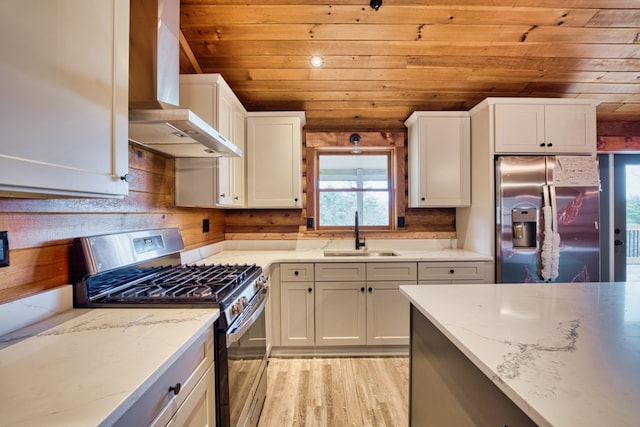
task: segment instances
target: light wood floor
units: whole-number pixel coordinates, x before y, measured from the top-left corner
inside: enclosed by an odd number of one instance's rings
[[[268,389],[267,396],[258,427],[276,427],[293,426],[316,427],[335,426],[344,427],[383,426],[406,427],[408,423],[408,357],[357,357],[355,358],[270,358],[268,369]]]

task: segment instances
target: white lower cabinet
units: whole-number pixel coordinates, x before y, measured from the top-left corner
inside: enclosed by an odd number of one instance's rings
[[[422,262],[418,263],[418,278],[419,284],[442,284],[455,283],[460,284],[487,283],[487,262],[477,261],[457,261],[455,262]]]
[[[416,285],[416,280],[411,281],[367,282],[367,345],[409,345],[410,327],[409,317],[410,309],[410,302],[399,292],[399,285]]]
[[[173,427],[212,427],[216,425],[215,401],[215,372],[213,363],[207,370],[196,386],[176,412],[167,425]]]
[[[410,303],[399,291],[400,285],[417,285],[417,262],[386,262],[382,263],[367,263],[367,345],[408,345],[410,334]]]
[[[337,345],[366,345],[366,285],[365,281],[347,282],[315,282],[315,299],[316,321],[315,327],[316,337],[316,345],[320,346]]]
[[[399,291],[400,285],[417,285],[417,262],[394,262],[358,263],[315,263],[303,263],[281,264],[280,282],[281,324],[281,346],[388,346],[407,345],[409,341],[409,302]]]
[[[282,345],[289,346],[311,346],[315,344],[315,318],[314,295],[314,282],[281,282],[281,339]]]
[[[314,291],[314,264],[310,263],[282,263],[280,267],[280,310],[281,344],[285,346],[313,346],[315,342],[315,314]]]
[[[366,263],[315,263],[315,305],[316,315],[315,322],[316,346],[338,346],[361,345],[366,344]]]
[[[195,341],[165,372],[160,373],[159,379],[143,392],[136,402],[123,415],[114,425],[119,426],[189,426],[196,427],[215,426],[215,380],[213,338],[213,325]]]

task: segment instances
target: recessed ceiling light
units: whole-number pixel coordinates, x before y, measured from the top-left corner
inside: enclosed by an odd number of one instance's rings
[[[322,66],[324,61],[322,57],[317,55],[315,55],[310,58],[310,63],[312,67],[318,68]]]

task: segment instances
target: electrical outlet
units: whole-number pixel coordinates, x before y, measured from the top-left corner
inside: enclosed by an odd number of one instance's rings
[[[203,219],[202,224],[202,232],[205,233],[210,231],[210,226],[209,219]]]
[[[398,228],[404,228],[405,226],[405,217],[403,216],[398,216],[397,220],[398,226]]]
[[[307,229],[310,230],[314,229],[314,218],[312,217],[307,217],[306,222]]]
[[[8,231],[0,231],[0,267],[9,266],[9,248],[8,235]]]

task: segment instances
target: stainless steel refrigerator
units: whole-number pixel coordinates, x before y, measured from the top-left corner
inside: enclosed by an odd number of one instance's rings
[[[599,180],[596,156],[497,156],[496,161],[496,280],[500,283],[573,282],[600,281],[599,231]]]

